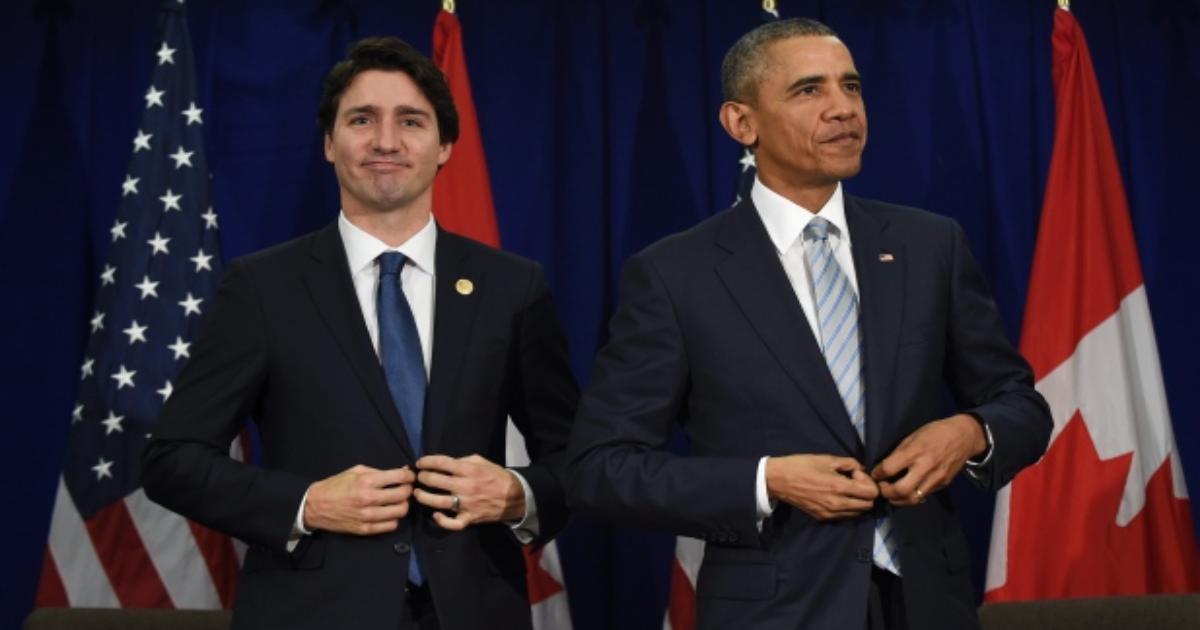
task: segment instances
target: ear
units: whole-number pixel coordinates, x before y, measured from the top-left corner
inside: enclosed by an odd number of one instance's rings
[[[324,153],[326,160],[330,163],[334,163],[331,132],[324,135]]]
[[[719,113],[720,122],[730,136],[741,145],[751,148],[757,144],[757,132],[754,125],[753,110],[749,105],[743,103],[728,101],[723,104]]]
[[[452,143],[445,143],[440,145],[438,160],[438,166],[440,167],[448,161],[452,152]]]

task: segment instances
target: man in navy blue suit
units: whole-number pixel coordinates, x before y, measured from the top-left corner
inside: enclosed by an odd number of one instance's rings
[[[144,457],[143,480],[147,496],[173,510],[248,543],[234,607],[234,628],[416,630],[491,628],[532,630],[522,544],[543,545],[564,526],[569,515],[561,480],[578,390],[567,361],[566,342],[542,271],[536,263],[444,231],[431,215],[433,178],[449,157],[458,133],[457,114],[445,77],[431,61],[395,37],[360,40],[327,76],[318,116],[341,192],[339,218],[317,232],[236,260],[230,265],[191,358],[163,411]],[[252,415],[262,438],[263,466],[253,467],[227,457],[228,446]],[[512,471],[502,467],[509,417],[524,433],[532,464]]]
[[[611,340],[599,355],[576,421],[570,448],[569,496],[575,510],[708,541],[697,584],[698,620],[701,628],[929,629],[978,627],[963,535],[947,485],[963,470],[981,487],[996,491],[1043,454],[1053,425],[1046,403],[1032,387],[1032,372],[1007,339],[999,314],[956,222],[942,216],[845,194],[839,182],[858,173],[868,132],[860,78],[847,48],[828,27],[808,19],[770,22],[741,38],[723,61],[721,122],[733,139],[754,150],[759,175],[749,198],[685,232],[667,238],[629,259],[622,276],[620,307],[610,323]],[[690,456],[676,456],[661,449],[677,420],[690,440]],[[960,411],[943,418],[940,407],[943,383],[953,392]]]

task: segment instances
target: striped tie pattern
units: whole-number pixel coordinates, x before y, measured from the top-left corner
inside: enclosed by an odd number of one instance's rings
[[[828,238],[832,225],[820,216],[813,218],[804,229],[804,244],[813,290],[823,354],[853,425],[860,439],[865,442],[865,389],[862,377],[861,361],[862,339],[859,323],[857,296],[846,275],[835,259]],[[900,576],[899,550],[891,518],[886,516],[876,519],[873,563],[885,570]]]

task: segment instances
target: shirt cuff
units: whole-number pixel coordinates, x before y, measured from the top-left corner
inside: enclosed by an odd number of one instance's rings
[[[771,516],[776,505],[775,501],[771,500],[768,494],[765,476],[765,468],[769,456],[765,456],[760,459],[757,469],[756,483],[757,528],[761,533],[763,521]]]
[[[505,521],[519,542],[527,545],[537,538],[540,531],[540,524],[538,516],[535,497],[529,484],[521,474],[514,470],[508,469],[519,481],[524,491],[526,511],[524,517],[518,521]]]
[[[987,423],[977,417],[973,416],[977,419],[984,430],[987,447],[983,455],[979,458],[973,458],[969,459],[965,462],[966,466],[965,471],[973,478],[979,481],[982,470],[990,464],[994,451],[994,443],[992,433]]]
[[[304,514],[308,491],[306,490],[301,502],[295,519],[293,525],[292,531],[286,546],[288,552],[293,551],[302,537],[312,533],[304,527],[303,516]]]

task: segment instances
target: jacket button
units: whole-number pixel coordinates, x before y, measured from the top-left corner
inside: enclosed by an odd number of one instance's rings
[[[856,560],[860,562],[871,562],[871,555],[870,551],[866,548],[860,548],[856,550]]]
[[[411,549],[411,544],[404,542],[397,542],[393,548],[396,553],[401,554],[406,554],[410,553]]]

